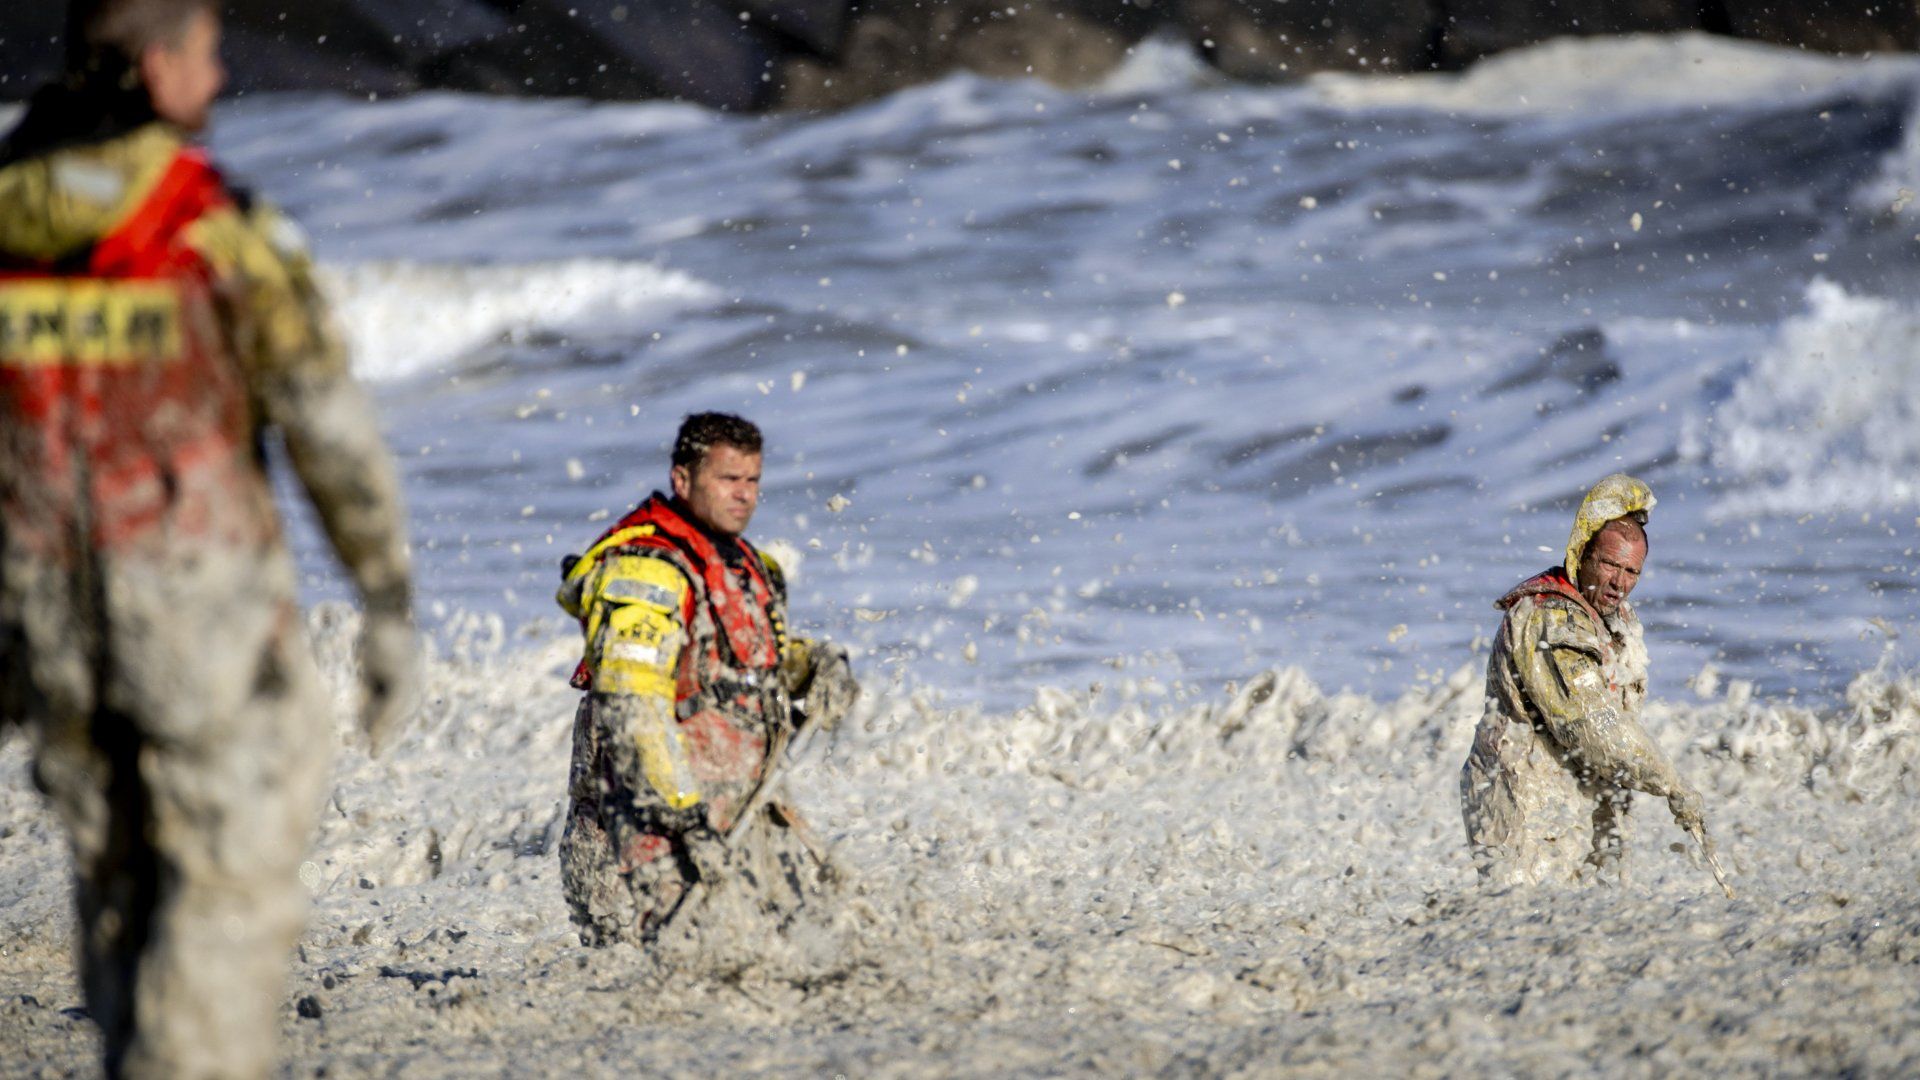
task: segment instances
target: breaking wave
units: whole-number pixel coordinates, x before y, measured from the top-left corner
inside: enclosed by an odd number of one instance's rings
[[[718,294],[712,287],[685,274],[650,263],[600,259],[581,259],[521,265],[486,265],[385,262],[323,266],[322,284],[335,300],[338,320],[348,335],[357,374],[372,381],[387,381],[431,372],[493,348],[565,336],[577,330],[638,333],[686,309],[710,303]]]
[[[1855,294],[1828,280],[1816,280],[1807,290],[1807,310],[1783,323],[1773,344],[1751,365],[1706,425],[1696,427],[1688,437],[1697,446],[1703,443],[1714,465],[1729,472],[1737,485],[1719,502],[1720,515],[1886,510],[1920,502],[1920,317],[1920,310],[1901,301]]]
[[[1490,56],[1463,72],[1374,75],[1320,73],[1309,82],[1325,102],[1342,107],[1408,107],[1426,110],[1504,115],[1557,115],[1594,119],[1603,114],[1595,105],[1604,99],[1604,116],[1630,110],[1739,105],[1758,99],[1814,97],[1885,80],[1891,65],[1852,58],[1789,52],[1767,45],[1692,32],[1559,39]],[[1906,78],[1920,66],[1905,62]]]

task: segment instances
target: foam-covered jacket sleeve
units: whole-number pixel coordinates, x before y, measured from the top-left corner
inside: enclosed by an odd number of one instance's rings
[[[410,609],[410,561],[397,472],[368,397],[350,373],[347,354],[314,278],[302,235],[291,222],[263,203],[246,207],[224,207],[201,218],[186,233],[187,242],[211,267],[223,330],[247,381],[257,415],[281,432],[292,468],[315,508],[324,533],[372,612],[407,614]]]
[[[583,587],[588,655],[592,674],[591,690],[613,764],[636,794],[649,790],[675,809],[690,807],[702,799],[680,736],[675,708],[676,670],[687,641],[684,611],[691,586],[682,571],[669,560],[644,551],[618,549],[602,555]]]
[[[1686,788],[1665,754],[1634,716],[1627,714],[1608,692],[1601,641],[1589,615],[1568,605],[1542,604],[1520,622],[1513,653],[1522,686],[1549,733],[1586,778],[1664,797]]]

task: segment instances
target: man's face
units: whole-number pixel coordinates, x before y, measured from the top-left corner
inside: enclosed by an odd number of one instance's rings
[[[699,463],[690,470],[686,467],[673,467],[671,475],[674,494],[699,522],[714,532],[736,538],[745,531],[757,506],[762,468],[762,454],[742,451],[730,445],[722,444],[712,448]]]
[[[219,57],[220,25],[218,17],[209,8],[194,13],[179,40],[148,46],[140,56],[140,73],[155,112],[161,118],[191,132],[203,130],[207,124],[210,107],[225,82],[227,73]]]
[[[1647,551],[1647,544],[1628,528],[1610,523],[1595,536],[1583,554],[1578,571],[1578,584],[1583,595],[1603,615],[1612,615],[1628,597],[1637,583]]]

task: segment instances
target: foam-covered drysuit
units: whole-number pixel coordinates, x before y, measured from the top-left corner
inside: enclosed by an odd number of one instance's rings
[[[1564,563],[1521,582],[1495,604],[1506,613],[1493,642],[1486,684],[1486,705],[1461,777],[1463,815],[1472,856],[1482,875],[1500,883],[1562,881],[1624,870],[1622,832],[1634,790],[1666,798],[1683,828],[1699,825],[1699,799],[1638,720],[1647,688],[1648,658],[1640,621],[1625,600],[1611,616],[1603,616],[1582,596],[1576,576],[1588,545],[1607,522],[1632,515],[1643,522],[1656,501],[1643,481],[1615,473],[1599,482],[1584,499],[1567,544]]]
[[[692,903],[711,903],[720,889],[780,923],[827,894],[834,875],[824,849],[780,790],[779,758],[802,723],[831,727],[850,709],[858,693],[844,649],[787,635],[785,585],[779,564],[744,540],[710,535],[682,513],[674,501],[657,492],[568,567],[557,599],[582,622],[586,651],[573,685],[587,692],[575,715],[568,825],[561,844],[562,878],[573,919],[587,944],[649,941]]]
[[[104,1031],[109,1075],[170,1077],[262,1077],[271,1069],[289,949],[303,927],[307,896],[297,877],[324,794],[332,737],[331,711],[310,657],[261,449],[266,429],[276,429],[326,532],[369,607],[364,656],[371,733],[384,732],[413,673],[408,567],[395,474],[369,406],[351,378],[291,224],[236,195],[177,130],[150,117],[124,124],[58,86],[39,96],[0,152],[0,723],[23,724],[35,738],[35,778],[69,829],[75,863],[80,961],[89,1012]]]

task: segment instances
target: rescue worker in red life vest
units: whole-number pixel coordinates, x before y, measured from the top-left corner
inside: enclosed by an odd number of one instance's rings
[[[1647,688],[1648,657],[1639,620],[1627,599],[1637,582],[1647,551],[1646,522],[1655,500],[1646,484],[1622,473],[1601,480],[1582,501],[1562,564],[1521,582],[1496,603],[1505,613],[1489,662],[1485,710],[1460,779],[1464,820],[1473,859],[1483,877],[1500,884],[1536,883],[1624,873],[1624,831],[1632,791],[1662,797],[1682,830],[1702,830],[1702,799],[1680,776],[1638,719]]]
[[[289,951],[303,928],[308,894],[296,876],[325,794],[333,712],[305,643],[294,574],[262,460],[262,439],[271,428],[366,605],[363,721],[377,745],[400,715],[415,666],[407,555],[393,463],[331,331],[292,226],[231,190],[193,141],[224,78],[214,0],[73,0],[64,79],[41,90],[0,148],[0,723],[24,725],[35,739],[34,779],[71,832],[81,965],[88,1012],[102,1030],[109,1076],[255,1078],[271,1071]]]
[[[706,903],[723,888],[782,925],[828,893],[834,878],[824,850],[782,792],[778,774],[786,747],[802,725],[832,728],[852,706],[859,692],[843,648],[788,635],[785,579],[777,562],[743,538],[759,499],[763,437],[752,423],[724,413],[687,416],[677,435],[672,457],[670,496],[656,492],[566,567],[558,602],[582,622],[586,651],[573,685],[587,692],[575,716],[569,816],[561,846],[562,878],[573,920],[586,944],[647,943],[702,894]]]

